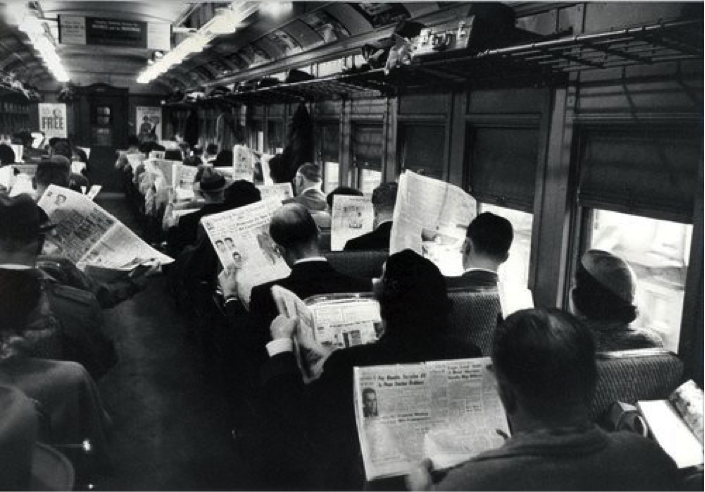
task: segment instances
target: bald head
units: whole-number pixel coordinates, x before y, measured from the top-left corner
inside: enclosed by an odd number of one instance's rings
[[[270,226],[270,235],[275,242],[288,251],[292,251],[296,254],[305,256],[309,252],[315,250],[314,254],[318,254],[318,228],[309,211],[303,206],[296,203],[283,205],[273,214]]]

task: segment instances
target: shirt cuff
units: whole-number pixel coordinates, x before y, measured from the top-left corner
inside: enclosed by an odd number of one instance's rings
[[[268,353],[271,358],[278,354],[286,352],[293,352],[293,340],[288,338],[282,338],[280,339],[276,339],[271,341],[266,344],[266,348]]]

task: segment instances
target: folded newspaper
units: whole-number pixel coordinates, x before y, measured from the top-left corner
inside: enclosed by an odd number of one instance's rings
[[[281,200],[271,198],[265,200],[224,212],[203,217],[201,221],[209,238],[213,245],[220,261],[224,268],[237,267],[238,295],[245,305],[249,305],[250,294],[253,287],[274,280],[289,276],[290,270],[269,233],[269,225],[273,214],[281,205]]]
[[[306,384],[320,376],[325,359],[333,350],[376,342],[380,335],[382,328],[379,304],[370,294],[336,294],[313,296],[302,301],[296,294],[276,284],[270,290],[280,313],[288,317],[299,317],[299,323],[295,337],[296,349],[295,354]]]
[[[374,224],[374,212],[370,196],[356,196],[334,195],[331,219],[331,251],[342,251],[348,240],[361,236],[372,231]]]
[[[292,183],[288,182],[286,183],[280,183],[268,185],[257,185],[261,195],[261,199],[265,200],[269,198],[276,198],[283,202],[285,200],[294,197]]]
[[[400,177],[397,198],[393,216],[393,222],[390,240],[390,255],[405,249],[411,249],[434,262],[446,276],[460,275],[462,271],[462,262],[461,249],[469,223],[477,214],[477,205],[474,198],[457,186],[432,178],[421,176],[407,169]]]
[[[163,264],[172,263],[173,259],[154,249],[113,216],[96,204],[87,196],[62,187],[50,185],[37,204],[48,214],[49,220],[57,226],[47,237],[44,248],[44,254],[59,255],[69,259],[77,264],[80,269],[91,267],[124,271],[132,270],[142,263],[156,261]]]
[[[174,195],[173,196],[175,201],[183,201],[190,200],[194,198],[193,184],[198,171],[197,167],[182,165],[184,164],[175,164],[172,169],[172,187],[174,191]]]
[[[509,432],[506,415],[496,388],[496,381],[489,367],[491,363],[490,358],[475,358],[399,365],[360,367],[354,367],[354,401],[357,426],[366,476],[370,480],[406,474],[424,458],[429,458],[436,469],[450,468],[481,453],[501,446]]]

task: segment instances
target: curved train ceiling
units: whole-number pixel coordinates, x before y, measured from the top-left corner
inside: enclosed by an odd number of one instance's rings
[[[235,33],[217,37],[198,55],[189,57],[152,82],[145,90],[163,92],[231,82],[257,68],[280,66],[282,60],[305,60],[301,53],[328,47],[330,53],[358,46],[354,41],[362,36],[391,25],[400,19],[424,16],[453,7],[459,3],[422,2],[381,4],[330,2],[292,2],[287,12],[274,17],[264,10],[262,1],[259,10],[245,19]],[[79,16],[172,24],[172,47],[211,19],[222,8],[226,7],[232,2],[190,2],[159,0],[150,2],[98,1],[89,2],[71,1],[7,2],[2,4],[6,10],[18,3],[24,3],[37,12],[40,19],[45,22],[56,42],[56,50],[73,84],[88,85],[100,82],[118,86],[137,87],[136,80],[155,52],[145,48],[59,44],[59,16]],[[0,25],[0,71],[26,84],[48,90],[59,86],[34,49],[28,37],[8,20],[12,17],[3,13]]]

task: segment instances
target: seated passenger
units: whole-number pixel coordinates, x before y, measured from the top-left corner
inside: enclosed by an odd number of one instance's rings
[[[218,152],[218,146],[215,144],[208,144],[203,155],[202,159],[204,163],[211,163],[217,158]]]
[[[199,180],[194,186],[194,191],[199,193],[204,197],[205,203],[201,209],[190,214],[185,215],[181,217],[177,226],[170,228],[167,235],[170,251],[174,254],[178,254],[187,246],[196,242],[197,236],[197,230],[200,219],[205,216],[225,211],[227,207],[224,203],[224,191],[230,183],[222,174],[212,168],[204,168]]]
[[[647,329],[635,327],[629,325],[638,317],[638,308],[634,305],[637,283],[636,275],[626,261],[610,253],[599,250],[589,250],[583,256],[578,265],[575,277],[575,284],[571,294],[572,308],[573,312],[584,321],[593,333],[598,352],[656,347],[663,347],[663,342],[657,334]]]
[[[606,433],[590,421],[589,410],[597,379],[594,342],[588,329],[571,315],[555,310],[532,309],[516,312],[496,329],[492,360],[498,383],[499,394],[511,425],[513,435],[500,448],[483,453],[449,472],[435,487],[440,490],[676,490],[676,466],[669,456],[653,441],[631,432]],[[430,490],[432,485],[426,462],[409,476],[408,483],[411,490]]]
[[[49,418],[48,435],[41,436],[42,440],[54,444],[79,444],[88,439],[100,460],[107,461],[107,437],[111,424],[110,419],[103,409],[95,383],[80,363],[34,358],[42,335],[36,328],[36,312],[42,301],[41,287],[38,279],[26,271],[0,270],[0,370],[0,384],[14,385],[39,403],[41,411]]]
[[[500,265],[508,259],[510,249],[513,239],[513,229],[511,223],[506,219],[490,212],[485,212],[480,214],[469,224],[463,246],[462,257],[464,272],[461,276],[447,278],[449,288],[475,288],[496,287],[498,280],[497,271]]]
[[[283,201],[283,203],[297,203],[303,205],[313,217],[317,225],[322,228],[330,228],[330,215],[327,211],[326,197],[321,190],[322,180],[319,167],[311,163],[306,163],[299,167],[294,180],[294,197]]]
[[[270,407],[272,428],[284,434],[274,441],[286,442],[290,446],[299,447],[299,462],[289,464],[306,468],[313,482],[303,485],[324,490],[362,490],[364,479],[354,414],[353,395],[353,367],[429,361],[434,360],[479,357],[480,349],[449,336],[448,315],[453,306],[447,295],[444,277],[432,262],[409,250],[389,256],[381,280],[375,283],[374,293],[379,302],[384,331],[377,343],[333,351],[325,362],[321,377],[308,385],[304,384],[293,353],[292,337],[298,320],[278,316],[271,325],[272,341],[266,345],[270,357],[263,369],[263,384]],[[313,456],[307,455],[300,436],[305,436],[313,441]]]
[[[391,231],[393,222],[393,215],[398,188],[398,184],[394,182],[387,182],[381,184],[373,190],[372,201],[374,212],[374,230],[359,237],[348,240],[345,245],[344,250],[389,249]]]
[[[217,153],[216,159],[212,163],[214,167],[233,167],[233,154],[231,150],[225,149]]]
[[[292,269],[288,277],[254,287],[251,292],[248,328],[237,328],[249,341],[250,346],[263,354],[265,345],[269,340],[269,324],[279,313],[269,290],[274,285],[279,285],[293,292],[303,299],[317,294],[355,292],[370,292],[371,284],[369,280],[350,277],[334,270],[320,253],[318,240],[319,231],[311,215],[302,204],[288,204],[281,207],[273,215],[269,229],[270,238],[276,243],[278,252]],[[228,281],[223,284],[223,292],[227,299],[237,300],[237,284],[236,275],[228,275]],[[242,320],[243,308],[234,302],[227,302],[228,317],[236,327]]]
[[[67,139],[56,139],[58,140],[51,139],[55,142],[50,147],[50,157],[59,156],[65,157],[69,162],[70,167],[73,157],[73,152],[70,144]],[[78,192],[82,192],[81,186],[82,187],[90,188],[90,183],[86,177],[78,173],[71,172],[70,176],[69,187],[71,189]]]
[[[7,275],[7,271],[20,271],[36,277],[40,283],[42,295],[40,303],[37,307],[37,321],[44,331],[49,327],[60,334],[60,345],[58,349],[54,344],[51,351],[33,352],[31,356],[71,360],[81,363],[93,377],[98,378],[105,374],[116,362],[117,358],[112,341],[103,332],[103,315],[97,301],[92,293],[59,284],[55,279],[36,268],[38,253],[43,249],[44,235],[50,228],[42,219],[41,210],[28,195],[23,194],[12,198],[0,193],[0,273]],[[16,300],[14,295],[7,293],[11,300]]]
[[[6,144],[0,144],[0,167],[11,164],[14,164],[16,159],[15,153],[11,146]]]
[[[131,167],[128,160],[127,155],[136,155],[140,154],[140,143],[138,138],[134,135],[130,135],[127,140],[128,146],[127,150],[120,152],[117,160],[115,164],[115,168],[122,171],[126,172],[131,169]]]

